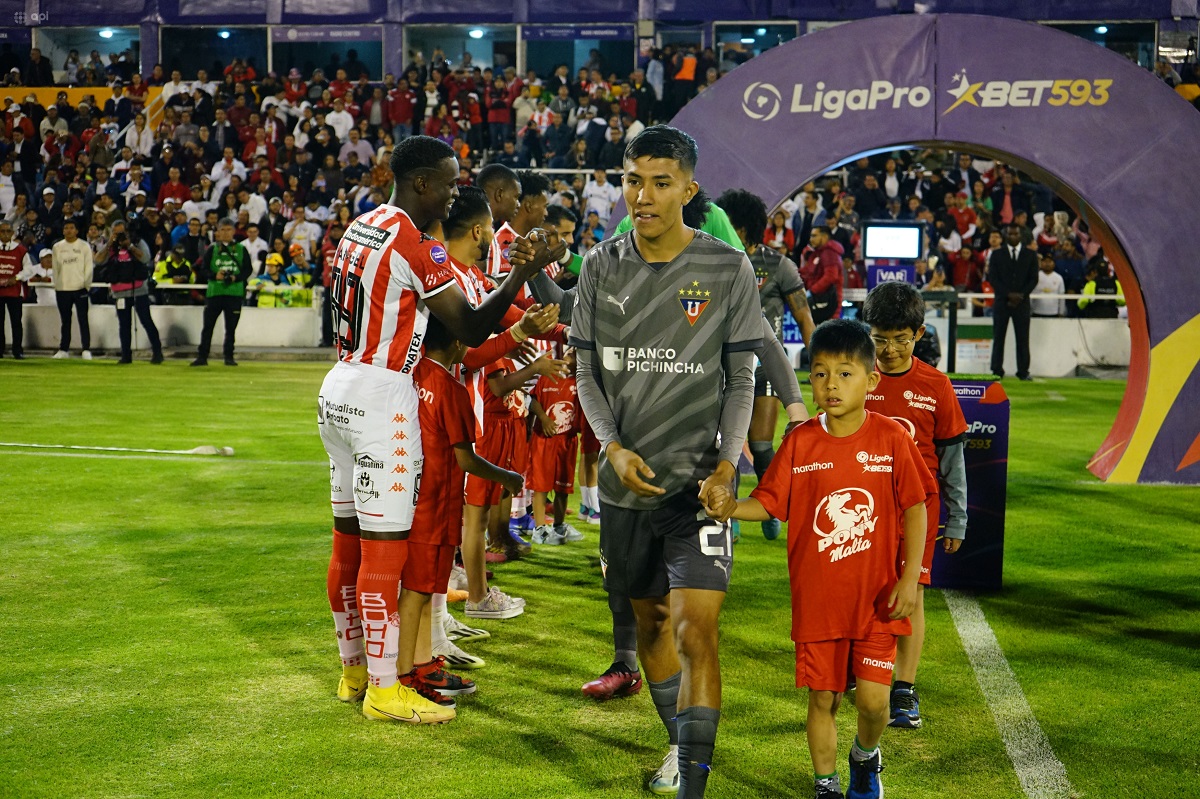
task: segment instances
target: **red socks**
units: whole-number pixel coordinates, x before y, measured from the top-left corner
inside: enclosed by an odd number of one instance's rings
[[[398,635],[399,631],[398,600],[400,579],[407,556],[408,541],[376,540],[361,539],[361,562],[358,572],[357,588],[358,606],[362,626],[370,684],[382,688],[391,687],[397,680]]]
[[[341,660],[344,667],[361,666],[365,664],[356,586],[361,556],[360,540],[358,536],[342,533],[334,529],[333,534],[333,548],[327,576],[327,592],[335,623]]]

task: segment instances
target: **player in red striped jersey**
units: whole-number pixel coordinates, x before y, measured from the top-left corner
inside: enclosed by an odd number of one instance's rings
[[[506,282],[475,309],[464,297],[447,266],[448,256],[442,244],[420,232],[429,224],[445,218],[457,194],[458,162],[451,147],[438,140],[418,135],[395,146],[390,162],[395,184],[389,202],[355,220],[344,234],[335,256],[331,284],[338,362],[325,378],[318,399],[318,425],[330,462],[330,478],[334,523],[333,553],[327,576],[327,590],[335,621],[344,669],[337,696],[348,702],[365,696],[363,714],[371,718],[419,723],[448,722],[454,715],[399,683],[396,664],[399,638],[397,600],[423,462],[416,390],[412,378],[429,312],[434,314],[458,339],[474,346],[483,342],[510,306],[519,286],[551,258],[543,234],[515,241],[509,251],[518,281]]]

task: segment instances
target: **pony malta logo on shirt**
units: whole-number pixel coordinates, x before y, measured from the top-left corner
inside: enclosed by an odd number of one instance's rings
[[[869,549],[872,545],[869,535],[874,532],[877,520],[875,513],[873,496],[865,489],[852,487],[837,490],[826,496],[818,505],[814,515],[813,530],[819,538],[818,553],[829,551],[830,562],[835,562]]]
[[[679,289],[679,300],[690,326],[694,325],[706,308],[710,301],[711,291],[702,289],[697,281],[691,281],[690,286]]]

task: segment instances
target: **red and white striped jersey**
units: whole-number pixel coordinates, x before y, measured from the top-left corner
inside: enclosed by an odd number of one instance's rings
[[[337,349],[339,361],[377,366],[409,375],[421,357],[421,347],[429,313],[421,301],[455,284],[447,252],[441,243],[421,233],[402,209],[385,204],[357,218],[345,232],[335,254],[331,284],[331,303],[337,326]]]
[[[488,275],[494,279],[508,274],[511,270],[511,265],[508,259],[508,252],[511,245],[518,235],[508,222],[504,222],[495,232],[494,239],[489,251],[488,268]]]

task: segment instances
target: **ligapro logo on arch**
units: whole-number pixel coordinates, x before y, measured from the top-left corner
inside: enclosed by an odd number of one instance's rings
[[[753,120],[770,121],[786,108],[788,113],[818,113],[826,119],[835,119],[847,112],[868,111],[885,108],[899,109],[905,106],[916,108],[925,107],[932,99],[932,90],[924,86],[897,86],[888,80],[874,80],[866,87],[837,88],[829,86],[822,80],[813,84],[797,83],[785,88],[787,96],[774,84],[758,81],[750,83],[743,92],[742,104],[745,114]]]

